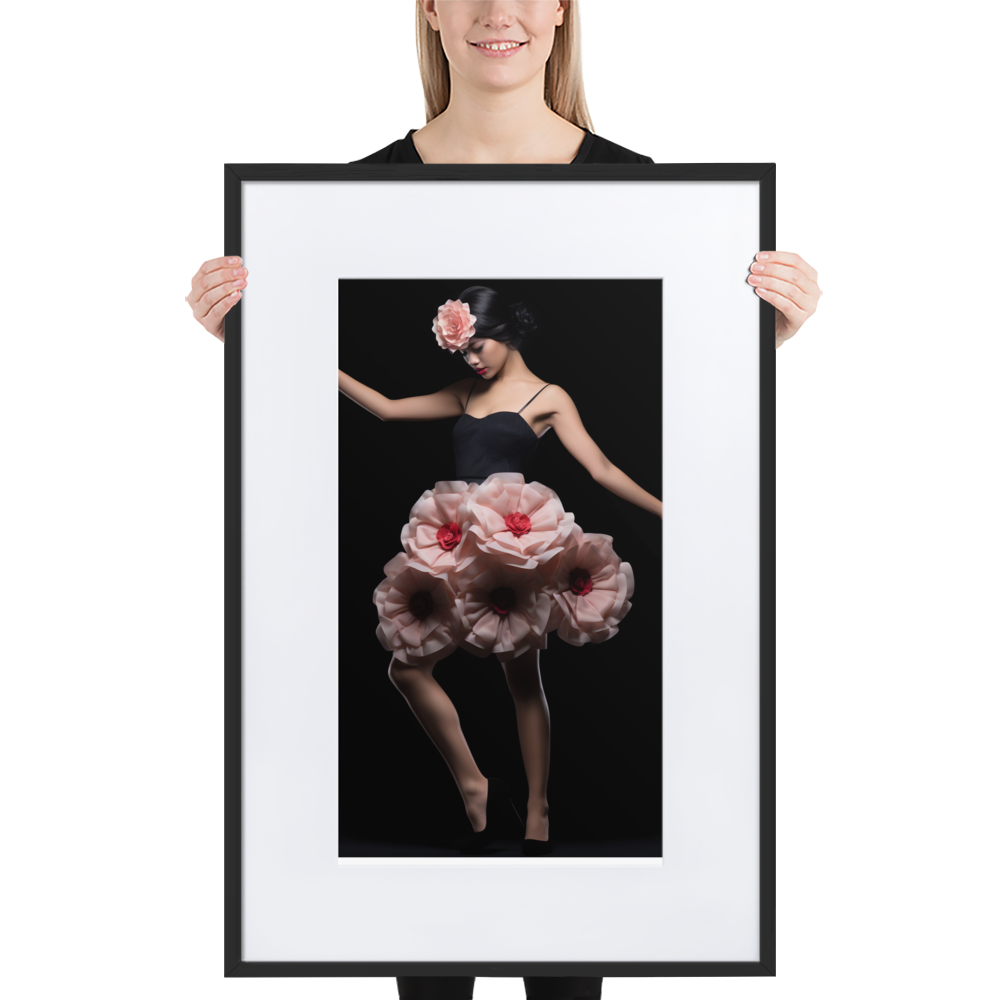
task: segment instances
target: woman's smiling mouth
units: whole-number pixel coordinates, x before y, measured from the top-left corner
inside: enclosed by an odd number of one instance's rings
[[[488,57],[497,58],[504,58],[509,57],[529,43],[525,42],[494,40],[493,41],[475,42],[468,43],[475,49]]]

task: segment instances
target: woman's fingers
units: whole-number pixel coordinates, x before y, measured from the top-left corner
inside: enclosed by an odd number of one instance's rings
[[[241,297],[243,289],[247,286],[248,272],[240,257],[223,257],[209,260],[203,263],[191,280],[191,290],[186,298],[197,321],[216,337],[224,342],[224,316]]]
[[[755,255],[747,280],[755,289],[759,296],[776,308],[776,347],[795,334],[802,325],[815,311],[822,292],[817,282],[818,274],[799,254],[775,251],[761,251]]]

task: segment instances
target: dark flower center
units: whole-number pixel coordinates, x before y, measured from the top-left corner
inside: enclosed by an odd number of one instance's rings
[[[502,586],[493,589],[490,594],[490,603],[494,611],[498,614],[507,614],[512,610],[515,605],[515,592],[511,587]]]
[[[434,603],[430,593],[427,591],[418,591],[410,595],[408,605],[408,609],[415,618],[422,620],[426,618],[434,609]]]

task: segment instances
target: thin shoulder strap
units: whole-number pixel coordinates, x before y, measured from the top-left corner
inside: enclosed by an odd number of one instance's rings
[[[536,398],[539,393],[550,384],[547,384],[544,386],[539,390],[534,395],[528,402],[524,404],[519,411],[516,411],[519,413],[535,398]]]
[[[471,397],[472,391],[474,390],[476,383],[476,379],[473,379],[470,388],[469,394],[466,400],[464,409],[467,410],[468,401]]]

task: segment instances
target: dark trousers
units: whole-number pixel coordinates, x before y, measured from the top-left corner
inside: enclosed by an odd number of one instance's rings
[[[472,1000],[476,977],[448,976],[396,976],[399,1000]],[[601,1000],[603,977],[554,977],[528,976],[523,978],[526,997],[530,1000]]]

